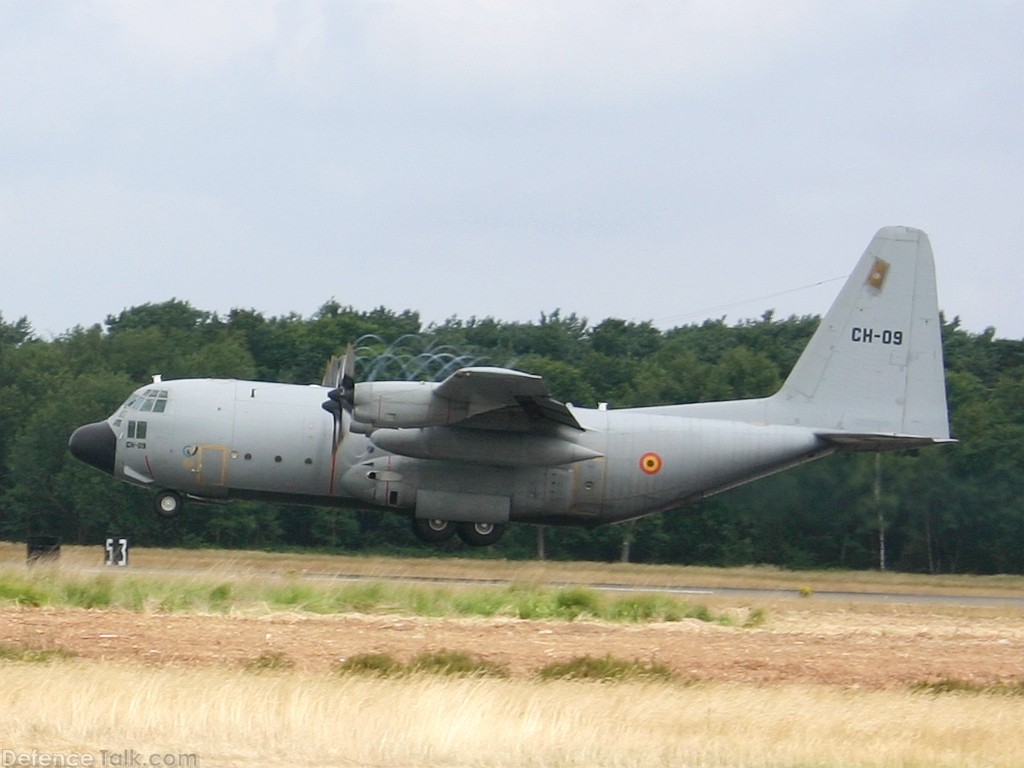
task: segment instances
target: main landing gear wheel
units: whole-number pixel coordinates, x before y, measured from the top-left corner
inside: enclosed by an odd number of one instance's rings
[[[487,546],[496,543],[504,534],[505,526],[500,524],[479,522],[477,523],[461,523],[458,527],[458,535],[465,544],[472,546]]]
[[[420,518],[413,518],[413,531],[417,538],[422,541],[428,543],[441,543],[449,540],[456,534],[456,524],[450,521],[433,518],[428,519]]]
[[[182,497],[177,492],[168,490],[158,492],[154,500],[154,506],[157,513],[162,517],[170,518],[179,514],[183,505]]]

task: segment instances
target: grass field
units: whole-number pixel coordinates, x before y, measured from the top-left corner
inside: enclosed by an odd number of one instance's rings
[[[630,622],[698,620],[752,626],[764,620],[762,610],[712,612],[706,605],[659,593],[608,595],[584,586],[547,587],[539,584],[457,584],[405,583],[382,580],[354,581],[325,580],[247,570],[235,572],[205,569],[188,574],[179,570],[166,574],[142,571],[83,569],[69,565],[40,564],[32,567],[0,565],[0,603],[31,607],[61,607],[178,613],[210,613],[296,611],[320,614],[365,613],[398,614],[432,617],[461,616],[575,620],[583,618]]]
[[[238,551],[234,550],[132,548],[131,569],[186,570],[196,573],[206,571],[217,575],[342,576],[354,576],[387,579],[459,579],[547,585],[611,583],[640,586],[725,587],[817,592],[822,591],[879,592],[1005,596],[1024,595],[1024,576],[931,575],[872,571],[791,571],[768,566],[726,568],[586,562],[526,561],[440,557],[402,558]],[[60,563],[69,567],[102,566],[103,547],[63,546]],[[25,544],[0,541],[0,564],[22,565],[25,561]]]
[[[240,766],[268,763],[308,766],[713,766],[717,768],[848,768],[1024,766],[1024,686],[1020,679],[1024,609],[987,606],[862,604],[854,607],[797,598],[800,590],[1021,596],[1024,580],[1018,577],[925,577],[902,574],[787,572],[766,568],[712,569],[589,563],[517,563],[489,560],[368,558],[202,551],[134,550],[127,570],[101,569],[99,548],[65,547],[60,564],[24,567],[24,545],[0,543],[0,605],[23,625],[22,644],[0,645],[0,748],[12,759],[85,753],[116,758],[125,750],[159,757],[165,765]],[[921,685],[756,684],[728,674],[731,666],[810,663],[814,641],[839,637],[838,654],[878,647],[907,655],[964,643],[959,659],[984,653],[994,674],[977,686],[966,680],[921,680]],[[151,644],[116,658],[66,652],[55,638],[103,644],[106,631],[136,637],[124,617],[167,633],[195,624],[186,643],[204,643],[207,627],[221,627],[220,643],[244,630],[255,639],[240,644],[245,662],[153,662]],[[655,633],[655,642],[759,642],[760,659],[737,654],[720,667],[723,677],[694,680],[636,656],[600,659],[612,637],[622,652],[650,621],[677,630]],[[367,654],[315,669],[294,662],[313,640],[332,642],[345,623],[325,615],[350,611],[425,616],[418,625],[386,618],[361,620],[370,632],[386,631],[407,656]],[[596,583],[757,587],[789,592],[783,602],[717,598],[697,607],[676,598],[603,595],[584,585]],[[459,651],[493,652],[484,630],[492,623],[499,639],[513,621],[527,644],[547,638],[529,674],[506,675],[498,666],[457,667]],[[470,647],[454,647],[449,654],[414,653],[453,621]],[[543,654],[559,651],[572,632],[596,657],[551,663]],[[502,583],[465,586],[393,583],[392,578],[493,580]],[[586,670],[603,681],[565,679],[564,670]],[[369,577],[370,582],[344,583],[342,575]],[[288,629],[293,644],[275,652]],[[367,649],[385,641],[370,636]]]
[[[306,766],[732,766],[736,768],[792,768],[818,766],[921,768],[1024,765],[1024,700],[1012,697],[845,690],[822,686],[783,686],[767,688],[721,684],[682,685],[662,682],[582,683],[423,676],[390,680],[357,675],[323,677],[289,672],[256,674],[231,670],[187,670],[73,662],[0,665],[6,709],[0,716],[0,740],[5,748],[22,752],[116,751],[132,749],[141,754],[197,755],[202,766],[249,766],[266,763]]]

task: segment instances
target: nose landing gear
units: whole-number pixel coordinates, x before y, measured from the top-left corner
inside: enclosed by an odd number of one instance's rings
[[[174,491],[168,490],[164,490],[157,493],[154,499],[154,506],[155,510],[160,517],[171,518],[177,516],[180,512],[183,505],[183,501],[181,495]]]

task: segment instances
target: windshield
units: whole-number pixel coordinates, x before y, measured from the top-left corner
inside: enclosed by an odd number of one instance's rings
[[[165,410],[168,397],[168,391],[164,389],[146,389],[137,391],[130,396],[121,407],[118,411],[133,410],[161,413]]]

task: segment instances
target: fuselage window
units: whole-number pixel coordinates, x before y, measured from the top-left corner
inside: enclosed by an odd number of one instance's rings
[[[127,437],[130,439],[137,439],[141,440],[146,438],[147,434],[147,422],[143,421],[138,421],[128,420]]]

